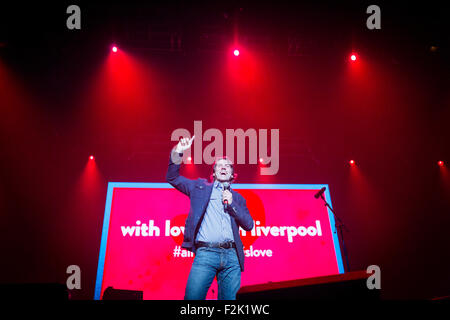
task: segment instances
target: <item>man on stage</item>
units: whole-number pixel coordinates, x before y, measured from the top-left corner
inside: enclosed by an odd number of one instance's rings
[[[217,159],[213,167],[213,183],[209,183],[204,179],[191,180],[179,174],[180,167],[184,151],[190,148],[195,137],[190,138],[182,138],[171,153],[166,179],[173,187],[190,197],[190,211],[185,223],[184,239],[182,247],[194,252],[195,256],[188,279],[185,291],[185,300],[204,300],[213,280],[217,275],[218,291],[218,300],[234,300],[240,287],[241,273],[244,269],[244,252],[239,233],[239,226],[249,232],[253,227],[253,220],[249,212],[244,198],[229,187],[234,178],[233,162],[226,158]]]

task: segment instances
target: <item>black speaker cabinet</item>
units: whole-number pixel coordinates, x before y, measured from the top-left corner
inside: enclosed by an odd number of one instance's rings
[[[114,287],[109,287],[104,290],[102,301],[103,300],[143,300],[143,291],[126,290],[116,289],[112,288]]]
[[[0,298],[3,299],[13,301],[64,301],[69,300],[69,294],[67,288],[65,284],[53,283],[19,283],[15,284],[0,284]]]
[[[281,300],[291,299],[314,300],[346,300],[350,299],[355,300],[379,300],[380,296],[380,290],[367,288],[367,280],[370,275],[364,271],[356,271],[337,275],[319,277],[279,282],[271,282],[267,283],[242,287],[237,294],[237,300],[256,300],[260,299]]]

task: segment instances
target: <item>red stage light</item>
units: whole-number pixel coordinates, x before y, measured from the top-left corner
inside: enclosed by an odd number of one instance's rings
[[[119,49],[115,46],[114,47],[113,45],[112,50],[115,54],[118,50]]]
[[[94,160],[94,156],[92,154],[89,158],[90,160]]]
[[[354,160],[350,160],[349,162],[352,166],[353,164],[354,166],[355,162]]]
[[[235,49],[233,52],[233,53],[236,57],[239,56],[240,53],[238,49]]]
[[[356,54],[352,54],[350,57],[351,61],[356,61],[357,59],[357,58]]]
[[[442,161],[438,161],[438,165],[442,167],[443,165],[444,167],[444,162]]]
[[[191,156],[188,156],[187,159],[190,163],[192,160]]]
[[[262,165],[264,161],[264,159],[263,158],[259,158],[259,161]]]

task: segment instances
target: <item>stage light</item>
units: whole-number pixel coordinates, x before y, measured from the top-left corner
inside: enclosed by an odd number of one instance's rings
[[[356,61],[357,59],[356,53],[355,55],[353,52],[353,55],[352,53],[350,57],[351,61]]]
[[[117,46],[113,46],[112,49],[112,50],[115,54],[118,50]]]
[[[259,161],[262,165],[264,161],[264,159],[263,158],[259,158]]]
[[[349,161],[350,165],[354,165],[355,163],[355,161],[353,160],[351,160]]]
[[[234,56],[237,56],[235,57],[239,56],[240,53],[238,49],[235,49],[233,52]]]
[[[190,156],[188,156],[187,159],[187,161],[191,162],[192,161],[192,157]]]
[[[89,158],[90,160],[94,160],[95,159],[93,155],[92,154]]]
[[[443,165],[444,167],[444,162],[442,161],[438,161],[438,165],[442,167]]]

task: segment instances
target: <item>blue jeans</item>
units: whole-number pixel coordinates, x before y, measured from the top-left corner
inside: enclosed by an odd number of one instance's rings
[[[185,300],[204,300],[215,276],[217,276],[218,290],[218,300],[236,300],[236,294],[240,287],[241,275],[241,271],[239,262],[235,248],[226,249],[220,248],[213,248],[201,247],[197,249],[188,279],[185,292]]]

